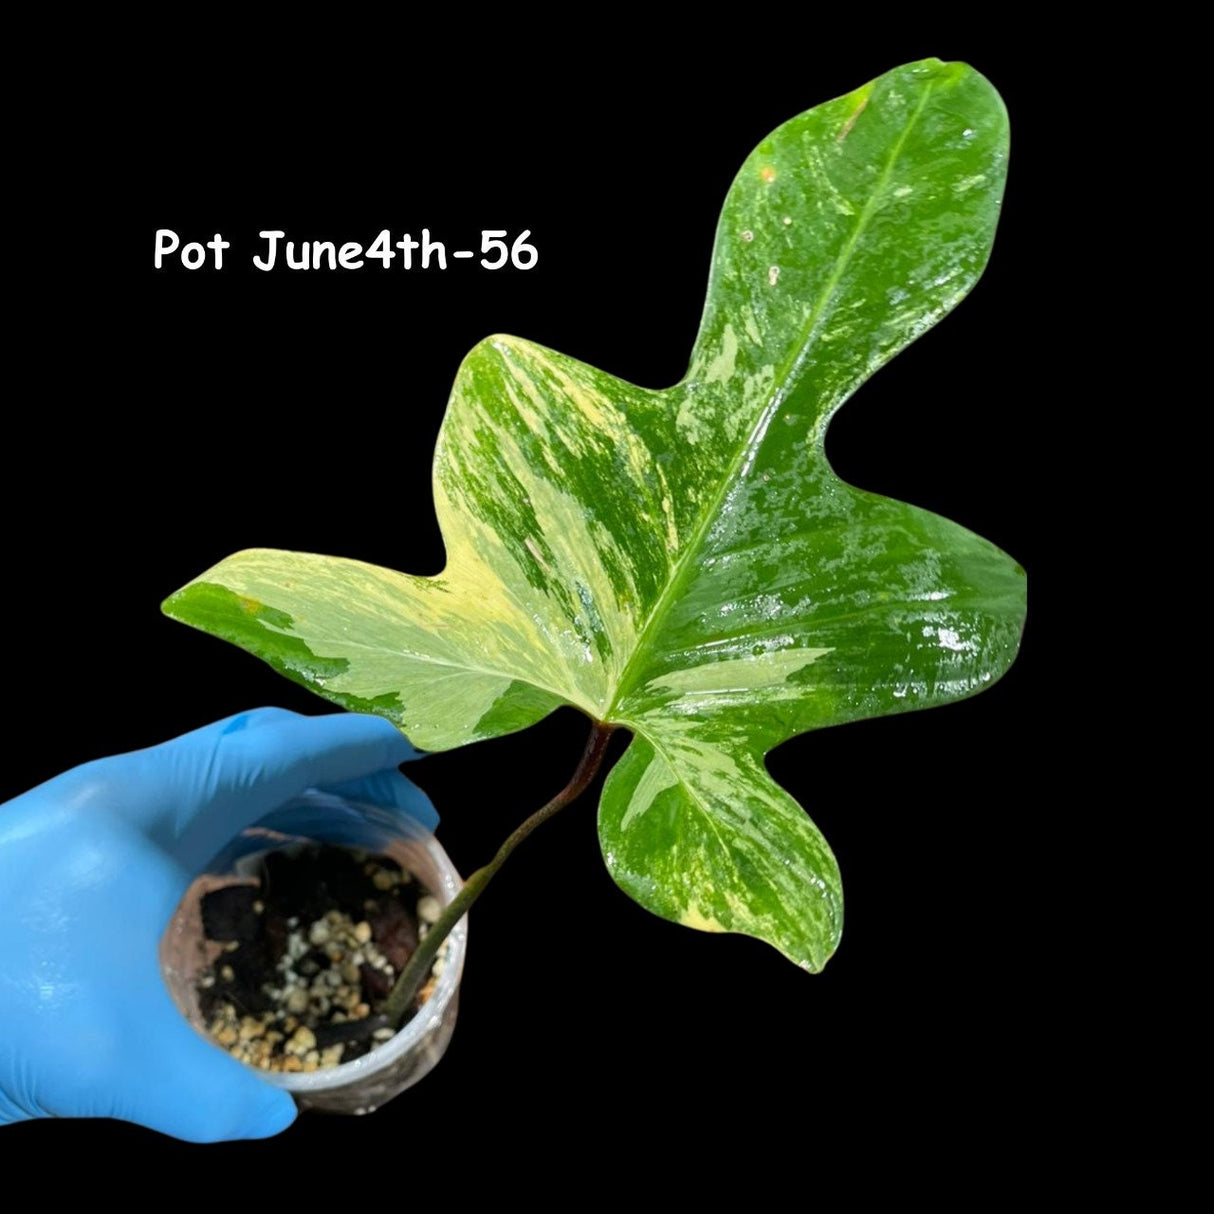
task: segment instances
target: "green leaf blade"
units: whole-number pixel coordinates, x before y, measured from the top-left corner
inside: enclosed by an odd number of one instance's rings
[[[739,171],[721,214],[705,311],[686,382],[707,385],[745,378],[770,381],[769,394],[796,395],[808,426],[822,433],[831,413],[875,370],[954,307],[979,277],[988,260],[1006,177],[1008,132],[1006,109],[988,81],[964,65],[928,60],[894,70],[863,88],[792,119],[763,141]],[[729,409],[728,399],[699,409],[702,429]]]
[[[237,642],[336,702],[385,712],[426,749],[442,749],[524,727],[564,703],[637,735],[605,789],[598,820],[604,857],[617,882],[644,906],[679,923],[758,935],[810,970],[819,968],[837,945],[843,917],[837,864],[814,825],[766,773],[762,757],[779,742],[813,728],[957,700],[998,679],[1014,658],[1025,613],[1024,570],[990,543],[942,517],[847,486],[830,469],[823,446],[830,415],[871,373],[951,309],[974,284],[990,252],[1006,168],[1007,116],[991,85],[965,66],[925,60],[785,123],[745,163],[722,210],[703,321],[685,381],[661,392],[641,388],[534,344],[502,335],[480,343],[460,365],[433,466],[436,506],[449,560],[440,578],[418,578],[334,558],[260,552],[234,555],[168,601],[168,613]],[[932,427],[958,406],[938,392],[916,407]]]
[[[744,933],[767,941],[802,968],[817,973],[832,954],[842,932],[842,892],[837,865],[827,844],[800,806],[771,780],[762,765],[732,739],[700,721],[654,722],[650,736],[640,731],[606,782],[600,807],[599,832],[605,862],[614,880],[636,901],[661,917],[704,931]]]
[[[726,528],[706,546],[670,612],[652,638],[652,657],[618,709],[621,718],[630,721],[671,706],[672,688],[681,685],[683,701],[748,714],[750,736],[763,754],[791,736],[828,725],[949,703],[980,691],[1001,676],[1016,657],[1025,610],[1025,572],[997,547],[947,519],[838,483],[800,516],[757,462],[753,483],[741,486],[735,499],[754,514],[751,527]],[[781,706],[766,724],[761,709],[765,703]]]
[[[505,627],[486,637],[481,618],[452,604],[443,579],[416,578],[357,561],[273,550],[248,550],[232,555],[169,598],[162,607],[167,614],[245,648],[288,677],[344,707],[387,715],[422,749],[443,750],[533,724],[562,702],[492,667],[502,655],[492,647],[495,639],[507,649],[514,639]],[[471,659],[476,643],[481,653]]]

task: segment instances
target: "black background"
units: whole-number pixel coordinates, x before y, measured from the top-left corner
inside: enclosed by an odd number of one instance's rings
[[[561,1156],[625,1180],[641,1158],[707,1170],[716,1150],[741,1150],[748,1167],[814,1163],[837,1135],[879,1158],[909,1150],[936,1177],[952,1150],[1003,1161],[1038,1131],[1012,1111],[1032,1095],[1065,1106],[1069,1082],[1051,1061],[1066,1031],[1035,978],[1062,948],[1038,763],[1056,733],[1043,704],[1058,501],[1032,410],[1050,407],[1040,353],[1055,339],[1041,301],[1042,268],[1060,239],[1050,206],[1057,126],[1037,71],[991,36],[956,33],[878,45],[819,41],[794,25],[760,47],[722,36],[719,59],[645,51],[555,58],[515,47],[488,72],[436,51],[424,82],[425,43],[400,60],[364,64],[318,33],[311,57],[273,86],[255,55],[236,65],[226,50],[201,72],[163,56],[88,91],[70,133],[47,121],[43,168],[71,240],[43,264],[45,343],[16,353],[35,385],[4,493],[11,581],[5,603],[10,681],[24,716],[1,791],[6,797],[85,759],[141,746],[259,703],[323,712],[327,707],[243,653],[161,617],[158,602],[218,559],[250,545],[320,551],[432,574],[444,563],[428,485],[432,448],[458,361],[478,339],[498,331],[524,336],[650,387],[680,378],[698,324],[717,214],[732,176],[755,143],[787,117],[924,55],[970,61],[1001,90],[1012,117],[1012,163],[1000,232],[987,274],[959,309],[865,385],[832,425],[827,453],[845,480],[946,514],[999,544],[1028,568],[1031,607],[1021,658],[999,685],[962,705],[799,737],[769,756],[769,767],[823,828],[843,867],[848,919],[841,949],[821,976],[806,976],[758,941],[697,934],[648,916],[613,886],[598,855],[592,796],[544,828],[516,856],[474,913],[459,1025],[445,1061],[419,1086],[368,1119],[303,1118],[277,1141],[209,1147],[208,1166],[267,1160],[273,1172],[327,1144],[389,1160],[423,1140],[435,1176],[518,1152],[530,1177],[529,1142],[546,1136]],[[527,732],[411,767],[444,816],[440,837],[462,871],[481,864],[518,820],[562,784],[580,752],[585,723],[569,711]],[[367,245],[382,227],[475,248],[482,228],[529,229],[540,260],[529,272],[456,262],[443,271],[255,272],[258,230]],[[128,1125],[27,1125],[4,1135],[114,1160],[198,1158],[195,1149]],[[153,232],[164,226],[188,240],[229,239],[224,271],[152,270]],[[26,465],[46,472],[46,499],[17,474]],[[670,1155],[679,1134],[695,1143],[695,1162]]]

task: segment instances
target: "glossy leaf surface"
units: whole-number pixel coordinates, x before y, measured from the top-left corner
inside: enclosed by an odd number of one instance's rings
[[[603,854],[616,881],[643,906],[690,926],[758,935],[807,969],[820,969],[840,939],[843,900],[831,850],[801,808],[768,776],[762,758],[777,743],[812,728],[951,701],[980,689],[1005,670],[1015,655],[1024,615],[1024,572],[994,546],[944,518],[846,486],[829,468],[822,447],[830,415],[864,379],[957,303],[980,275],[993,239],[1007,156],[1006,114],[990,84],[966,66],[928,61],[899,69],[784,124],[749,157],[730,190],[717,234],[706,308],[686,379],[666,391],[645,390],[524,340],[496,336],[475,347],[460,368],[437,445],[433,488],[449,561],[441,576],[422,578],[337,558],[264,550],[236,553],[167,600],[167,613],[241,645],[342,706],[387,714],[424,749],[444,749],[520,729],[565,703],[636,735],[604,787],[599,823]]]

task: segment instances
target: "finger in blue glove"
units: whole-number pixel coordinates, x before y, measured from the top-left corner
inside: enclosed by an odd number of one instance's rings
[[[36,1117],[117,1117],[193,1142],[265,1137],[280,1132],[295,1119],[292,1099],[202,1038],[181,1017],[165,988],[158,962],[158,940],[190,880],[230,838],[308,788],[317,787],[386,807],[433,826],[438,820],[427,798],[395,769],[418,753],[389,721],[353,713],[311,717],[268,707],[240,714],[151,748],[95,761],[62,774],[0,807],[0,1124]]]

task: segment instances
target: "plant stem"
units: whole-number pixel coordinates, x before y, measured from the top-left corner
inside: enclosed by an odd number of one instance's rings
[[[580,796],[596,775],[605,755],[607,742],[615,727],[595,721],[580,762],[566,786],[553,798],[529,817],[505,840],[489,863],[473,872],[427,933],[401,972],[381,1011],[393,1028],[398,1027],[407,1010],[411,1007],[417,992],[430,972],[439,948],[451,931],[481,894],[515,848],[539,826]]]

